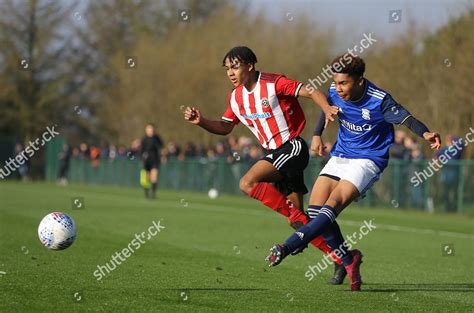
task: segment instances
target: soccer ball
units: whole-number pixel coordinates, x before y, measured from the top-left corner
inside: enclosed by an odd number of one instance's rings
[[[208,192],[208,194],[209,198],[214,199],[216,199],[218,197],[219,193],[217,189],[213,188],[211,188]]]
[[[43,245],[49,249],[54,250],[62,250],[67,248],[72,245],[75,240],[76,236],[76,228],[74,220],[66,214],[61,212],[54,212],[45,216],[40,223],[38,229],[38,235],[40,240]]]

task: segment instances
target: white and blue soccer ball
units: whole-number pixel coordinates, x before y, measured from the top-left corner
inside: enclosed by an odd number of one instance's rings
[[[54,250],[62,250],[67,248],[73,244],[75,240],[77,232],[75,223],[73,219],[68,215],[64,213],[60,212],[52,212],[44,217],[40,223],[38,229],[38,235],[40,240],[43,245],[49,249]]]

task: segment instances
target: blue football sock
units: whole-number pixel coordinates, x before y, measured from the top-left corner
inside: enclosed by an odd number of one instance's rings
[[[341,252],[337,254],[342,256],[341,260],[345,266],[352,264],[353,259],[352,258],[352,254],[343,243],[344,243],[344,239],[337,221],[335,221],[323,230],[322,235],[327,245],[333,250],[338,250]],[[315,205],[308,205],[308,214],[310,219],[314,219],[319,213],[322,207]]]
[[[307,213],[310,219],[314,219],[319,213],[322,207],[323,206],[315,205],[309,205],[307,211]]]
[[[284,245],[287,253],[291,253],[297,249],[305,246],[312,240],[318,236],[322,234],[323,230],[332,224],[336,220],[336,215],[332,207],[328,206],[324,206],[320,211],[318,215],[307,224],[301,227],[293,234],[287,239]]]
[[[324,239],[328,246],[334,251],[338,250],[341,252],[335,255],[342,255],[341,260],[345,266],[350,265],[353,261],[352,254],[344,244],[344,238],[342,234],[339,225],[335,220],[322,234]]]

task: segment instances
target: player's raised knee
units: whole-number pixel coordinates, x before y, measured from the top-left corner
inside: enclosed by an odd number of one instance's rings
[[[245,176],[240,179],[239,186],[242,192],[249,194],[253,187],[255,183],[253,180],[249,179]]]

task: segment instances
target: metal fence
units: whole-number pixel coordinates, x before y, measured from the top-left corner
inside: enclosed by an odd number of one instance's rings
[[[360,206],[420,209],[431,212],[457,212],[474,214],[474,198],[471,192],[474,185],[474,160],[451,160],[440,169],[436,170],[430,169],[429,160],[411,161],[391,160],[381,178],[368,193],[366,197],[358,202]],[[250,164],[243,162],[234,162],[230,163],[225,159],[218,159],[197,158],[184,160],[172,159],[161,165],[159,179],[159,187],[164,189],[187,190],[205,192],[212,188],[216,188],[220,193],[237,194],[242,194],[239,188],[239,179],[250,168]],[[70,182],[89,184],[107,184],[139,187],[139,175],[142,163],[137,159],[122,158],[113,160],[103,159],[93,164],[89,161],[75,159],[71,160],[68,176]],[[306,183],[310,191],[318,174],[326,162],[312,159],[305,172]],[[47,171],[47,179],[52,180],[56,179],[57,165],[50,165]]]

